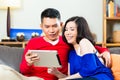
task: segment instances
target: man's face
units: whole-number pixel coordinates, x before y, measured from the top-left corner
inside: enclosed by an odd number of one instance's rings
[[[44,17],[41,25],[41,27],[45,35],[45,38],[48,40],[53,41],[57,39],[58,39],[61,27],[61,25],[60,21],[56,18],[52,18],[46,17],[45,19]]]

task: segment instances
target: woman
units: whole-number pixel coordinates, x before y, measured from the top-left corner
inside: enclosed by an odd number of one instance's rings
[[[62,33],[64,41],[68,44],[74,49],[70,51],[69,56],[69,69],[68,73],[70,76],[60,79],[58,80],[62,80],[69,79],[82,78],[79,80],[107,80],[105,79],[110,80],[114,80],[112,74],[111,70],[104,65],[97,56],[97,54],[99,54],[97,50],[96,50],[94,46],[95,44],[87,22],[83,17],[76,16],[71,18],[70,18],[67,20],[63,29],[63,33]]]

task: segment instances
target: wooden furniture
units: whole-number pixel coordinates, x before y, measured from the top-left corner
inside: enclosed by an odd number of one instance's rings
[[[107,3],[108,5],[107,1],[109,0],[103,0],[103,41],[102,46],[105,47],[115,47],[120,46],[120,43],[107,42],[108,38],[111,38],[112,40],[113,32],[113,28],[114,26],[113,25],[117,22],[119,22],[120,24],[120,17],[114,16],[108,16],[107,12],[108,8],[107,10]]]
[[[25,48],[26,44],[27,46],[27,41],[23,42],[0,42],[0,45],[4,45],[14,47],[20,47]],[[103,44],[100,42],[95,43],[98,45],[99,45]]]
[[[25,48],[25,47],[27,43],[27,41],[23,42],[0,42],[0,45],[5,45],[15,47],[20,47]]]

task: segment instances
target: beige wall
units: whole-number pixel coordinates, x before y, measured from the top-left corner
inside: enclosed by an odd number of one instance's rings
[[[93,32],[97,34],[97,41],[102,41],[102,0],[20,0],[22,1],[22,5],[20,9],[12,10],[11,11],[11,27],[14,28],[39,28],[40,20],[40,14],[45,8],[52,7],[58,9],[61,13],[62,17],[62,21],[65,22],[65,20],[72,16],[76,16],[76,15],[80,16],[84,16],[87,20],[89,24],[92,31]],[[6,10],[0,10],[0,39],[4,38],[6,35]]]

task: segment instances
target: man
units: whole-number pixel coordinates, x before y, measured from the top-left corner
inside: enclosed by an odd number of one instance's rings
[[[43,78],[45,79],[43,80],[57,80],[58,78],[53,75],[48,73],[47,71],[47,67],[36,67],[33,65],[36,60],[38,60],[38,56],[29,52],[28,50],[57,50],[62,66],[62,68],[58,68],[58,70],[64,74],[68,75],[67,74],[67,60],[68,52],[70,48],[69,49],[68,45],[63,42],[62,37],[59,36],[61,27],[62,27],[61,17],[59,11],[55,10],[57,9],[47,8],[49,9],[44,10],[41,15],[41,25],[40,25],[45,35],[41,37],[34,38],[29,41],[25,49],[22,62],[21,61],[20,69],[21,73],[27,76],[37,76]]]
[[[31,39],[28,43],[24,51],[23,58],[20,66],[20,70],[23,75],[30,76],[36,76],[44,79],[45,80],[58,80],[58,78],[60,78],[66,75],[67,75],[68,65],[67,66],[68,62],[67,61],[68,53],[70,49],[68,45],[64,43],[61,36],[59,36],[60,31],[63,25],[62,26],[61,18],[60,14],[58,10],[51,8],[47,8],[49,9],[46,9],[42,12],[41,17],[41,26],[40,24],[42,31],[43,29],[44,36]],[[58,55],[60,59],[60,63],[61,61],[62,67],[60,68],[52,68],[48,69],[47,67],[38,67],[34,66],[34,64],[38,59],[39,61],[39,59],[38,55],[32,53],[27,50],[56,50],[58,51]],[[100,47],[96,47],[100,50],[99,51],[105,52],[105,54],[108,54],[108,52],[106,48],[105,50]],[[54,70],[56,70],[59,72],[55,72],[54,74]],[[108,59],[109,62],[109,58],[104,58],[107,59]]]

